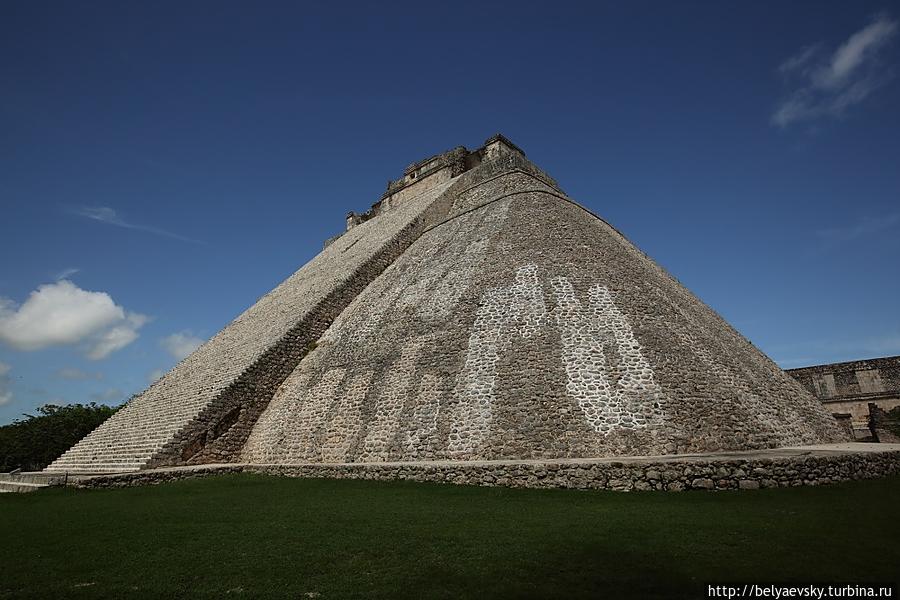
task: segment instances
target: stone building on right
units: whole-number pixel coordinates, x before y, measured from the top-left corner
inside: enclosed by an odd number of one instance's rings
[[[872,426],[874,419],[876,428],[884,413],[900,406],[900,356],[885,357],[812,366],[785,370],[822,402],[827,410],[853,430],[854,437],[859,440],[871,438],[875,433]],[[891,437],[891,432],[881,431],[877,438]],[[888,438],[880,441],[893,441]]]

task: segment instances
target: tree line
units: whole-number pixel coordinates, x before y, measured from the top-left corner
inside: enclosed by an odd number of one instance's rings
[[[0,427],[0,472],[8,472],[17,468],[26,471],[37,471],[43,469],[116,412],[120,408],[91,403],[61,406],[49,404],[39,407],[36,415],[24,415],[24,419],[19,419],[8,425]]]

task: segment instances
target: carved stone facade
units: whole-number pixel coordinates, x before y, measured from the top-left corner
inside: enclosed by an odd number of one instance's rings
[[[797,380],[823,403],[826,409],[831,413],[848,416],[856,438],[860,439],[870,437],[872,433],[870,426],[871,414],[869,405],[873,404],[883,411],[889,411],[900,406],[900,356],[887,357],[821,365],[786,370],[786,372]]]
[[[842,441],[846,435],[818,401],[713,312],[608,224],[571,200],[511,142],[497,135],[473,153],[459,148],[412,165],[368,214],[308,264],[54,463],[50,470],[119,471],[166,465],[236,462],[274,464],[559,459],[743,450]]]

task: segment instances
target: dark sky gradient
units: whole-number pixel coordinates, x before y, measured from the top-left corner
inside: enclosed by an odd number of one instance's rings
[[[346,211],[367,209],[410,162],[458,145],[474,148],[494,132],[504,132],[573,197],[609,221],[784,367],[900,353],[900,73],[897,34],[867,63],[878,88],[845,110],[779,126],[771,120],[776,108],[799,84],[779,73],[779,65],[815,43],[826,56],[876,19],[897,22],[898,5],[884,2],[530,3],[255,3],[217,2],[7,2],[0,4],[0,296],[18,305],[66,269],[80,269],[68,278],[85,290],[106,292],[123,308],[152,317],[135,342],[101,361],[87,360],[75,345],[28,351],[0,345],[8,401],[0,409],[0,424],[47,402],[119,401],[147,386],[149,372],[175,364],[159,340],[178,331],[207,338],[322,249],[322,241],[340,231]],[[83,207],[110,207],[130,228],[92,220],[78,214]],[[82,381],[61,380],[53,374],[64,367],[102,374]]]

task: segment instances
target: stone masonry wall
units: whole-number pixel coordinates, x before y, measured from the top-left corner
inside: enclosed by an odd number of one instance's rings
[[[900,443],[900,415],[895,411],[888,412],[882,409],[874,403],[871,403],[869,407],[869,419],[868,426],[877,442],[884,443],[895,444]]]
[[[467,485],[541,488],[602,489],[620,491],[663,491],[751,489],[824,485],[846,481],[878,478],[900,474],[900,452],[781,458],[756,458],[694,459],[689,461],[587,462],[546,463],[370,464],[243,465],[217,466],[196,470],[155,470],[123,475],[97,477],[78,481],[73,485],[84,488],[106,488],[156,484],[183,479],[229,473],[244,472],[290,477],[383,480],[406,480]]]
[[[858,435],[864,435],[868,430],[869,404],[873,403],[882,410],[889,410],[900,406],[900,355],[880,358],[820,365],[786,370],[786,372],[822,401],[829,412],[849,414]]]
[[[886,395],[900,397],[900,356],[880,358],[812,366],[785,370],[812,393],[823,401],[838,400],[845,400]]]

